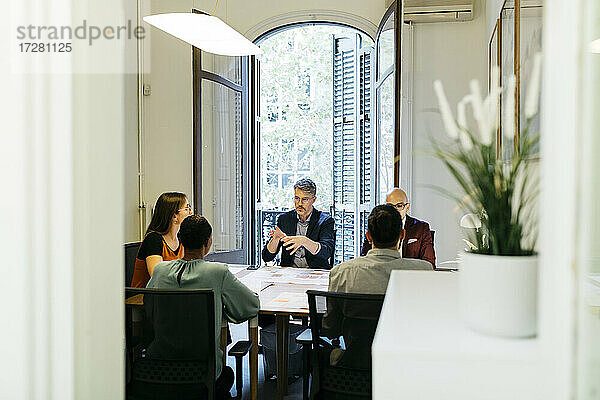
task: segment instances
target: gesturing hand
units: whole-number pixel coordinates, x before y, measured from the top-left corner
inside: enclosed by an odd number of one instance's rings
[[[279,230],[281,229],[277,226],[269,232],[269,236],[274,239],[278,242],[282,239],[286,237],[286,235],[283,231]]]
[[[301,246],[305,246],[307,238],[304,236],[287,236],[282,239],[284,243],[285,248],[289,251],[292,256]]]

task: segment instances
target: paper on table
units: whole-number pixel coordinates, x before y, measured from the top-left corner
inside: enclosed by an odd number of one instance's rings
[[[245,266],[232,265],[228,265],[228,268],[230,272],[234,275],[236,275],[240,272],[247,269],[246,268]]]
[[[306,293],[284,292],[266,304],[266,308],[271,308],[278,309],[276,308],[295,309],[308,309],[308,301]]]
[[[264,268],[252,274],[255,278],[259,278],[265,281],[276,283],[297,284],[305,284],[327,286],[329,282],[329,271],[325,270],[291,268],[279,268]]]
[[[287,282],[297,284],[312,284],[319,285],[328,286],[329,280],[329,271],[296,269],[292,276],[288,277]]]
[[[252,275],[247,275],[239,279],[239,281],[249,288],[251,290],[258,294],[259,293],[267,287],[271,285],[271,283],[270,282],[262,281],[264,280],[254,278]]]

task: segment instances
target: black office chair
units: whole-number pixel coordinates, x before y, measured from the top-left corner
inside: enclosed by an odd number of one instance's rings
[[[308,290],[308,296],[310,315],[310,327],[312,335],[312,349],[311,353],[312,367],[311,399],[368,399],[372,397],[372,380],[371,347],[385,295],[352,294]],[[336,365],[330,365],[330,355],[334,351],[339,355]]]
[[[143,325],[143,338],[139,341],[142,348],[133,359],[132,377],[127,389],[128,399],[213,399],[215,395],[215,362],[216,357],[215,340],[214,293],[211,289],[183,290],[147,289],[126,288],[126,298],[139,294],[143,294],[143,310],[145,314]],[[240,341],[231,349],[230,354],[236,357],[236,368],[238,372],[236,388],[238,397],[241,397],[242,389],[241,359],[251,347],[251,341]]]
[[[141,242],[132,242],[124,244],[125,268],[125,287],[129,287],[131,284],[134,272],[135,262],[136,258]]]

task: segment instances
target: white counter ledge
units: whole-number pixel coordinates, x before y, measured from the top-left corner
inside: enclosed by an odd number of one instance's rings
[[[375,400],[400,399],[406,400],[419,399],[429,400],[472,399],[482,400],[493,399],[545,399],[548,388],[553,385],[544,385],[542,356],[538,339],[504,339],[481,335],[463,327],[458,314],[458,273],[434,271],[394,271],[391,276],[381,316],[373,344],[373,392]]]

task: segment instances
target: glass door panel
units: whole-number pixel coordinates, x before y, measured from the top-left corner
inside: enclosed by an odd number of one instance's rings
[[[396,27],[398,18],[396,14],[397,2],[393,2],[387,10],[379,26],[376,41],[376,63],[375,67],[377,79],[375,85],[376,115],[375,119],[376,133],[376,155],[377,163],[376,167],[377,173],[376,188],[376,204],[384,202],[386,194],[395,186],[395,182],[400,180],[400,133],[401,127],[397,120],[396,112],[400,94],[396,92],[395,76],[400,76],[401,66],[396,64],[397,53],[402,50],[396,47]]]
[[[389,193],[394,186],[394,143],[395,133],[394,124],[395,120],[394,116],[395,100],[394,94],[395,90],[394,73],[388,75],[380,86],[377,91],[378,130],[379,145],[378,148],[378,157],[379,163],[378,167],[379,173],[379,177],[378,181],[380,202],[384,201],[387,193]]]
[[[241,93],[215,82],[208,80],[202,80],[202,133],[202,212],[212,225],[213,229],[213,251],[228,251],[243,248],[243,241],[244,222],[243,215],[242,164]]]
[[[389,71],[388,70],[394,66],[395,62],[395,13],[391,12],[386,18],[379,36],[377,40],[377,51],[378,73],[378,79],[382,79]],[[393,4],[390,8],[395,6]]]
[[[202,55],[202,68],[203,70],[220,76],[236,84],[241,85],[242,81],[241,66],[241,57],[235,57],[218,55],[204,52]]]

